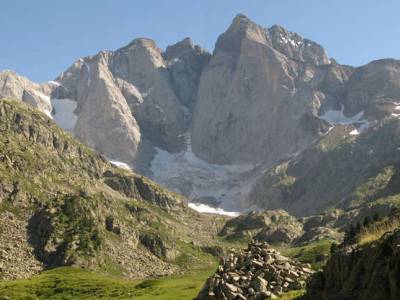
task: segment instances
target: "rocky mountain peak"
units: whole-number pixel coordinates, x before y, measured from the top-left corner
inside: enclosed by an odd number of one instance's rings
[[[126,46],[121,49],[134,47],[137,46],[147,48],[153,48],[153,49],[157,48],[156,43],[154,40],[147,38],[136,38]]]
[[[184,52],[189,51],[194,49],[194,45],[192,39],[188,37],[187,37],[173,45],[169,46],[167,46],[165,53],[166,58],[169,59],[180,56],[181,53]]]
[[[231,24],[227,30],[219,37],[216,43],[214,54],[218,53],[219,51],[232,54],[235,58],[240,50],[242,43],[242,41],[246,40],[251,41],[257,43],[264,44],[268,43],[265,31],[262,27],[258,25],[245,16],[240,14],[233,19]]]

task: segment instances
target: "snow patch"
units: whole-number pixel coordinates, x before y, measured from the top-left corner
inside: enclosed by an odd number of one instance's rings
[[[220,208],[215,208],[204,204],[198,203],[189,203],[188,206],[194,210],[201,213],[207,213],[212,214],[225,215],[235,217],[239,215],[239,213],[237,212],[229,212],[224,210]]]
[[[76,110],[77,105],[76,101],[69,99],[52,99],[51,101],[53,108],[53,116],[54,120],[60,127],[69,132],[73,133],[75,125],[78,117],[74,114],[75,108]]]
[[[344,106],[342,105],[340,111],[334,110],[329,110],[319,117],[319,118],[328,122],[333,125],[348,125],[353,124],[359,122],[364,123],[367,121],[363,120],[362,122],[361,118],[362,118],[364,114],[364,111],[361,111],[355,115],[351,117],[346,117],[344,114]]]
[[[61,86],[61,84],[59,82],[55,81],[49,81],[46,83],[57,86]]]
[[[359,129],[355,129],[353,130],[348,134],[353,135],[358,135],[361,133],[357,130]]]
[[[131,171],[132,171],[131,167],[127,164],[123,162],[119,161],[111,160],[109,160],[110,163],[117,167]]]
[[[50,97],[38,91],[34,90],[32,90],[33,93],[43,101],[47,103],[50,103]]]
[[[240,202],[250,191],[255,179],[252,172],[256,165],[245,164],[223,165],[211,164],[195,156],[191,149],[190,132],[182,135],[186,142],[186,150],[178,153],[170,153],[162,149],[156,148],[157,153],[151,163],[150,169],[153,175],[152,179],[164,186],[187,197],[190,202],[197,202],[205,199],[218,205],[223,209],[229,211],[239,211]]]

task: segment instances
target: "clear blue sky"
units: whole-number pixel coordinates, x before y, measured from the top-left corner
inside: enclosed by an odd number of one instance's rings
[[[0,2],[0,69],[12,69],[38,82],[53,79],[80,57],[94,54],[101,50],[113,50],[121,47],[137,37],[148,37],[154,39],[161,49],[189,35],[198,44],[211,51],[219,34],[226,30],[235,14],[242,13],[265,27],[275,24],[279,24],[323,45],[330,56],[345,64],[362,65],[374,59],[390,57],[400,58],[400,1],[395,0],[240,0],[113,0],[5,0]]]

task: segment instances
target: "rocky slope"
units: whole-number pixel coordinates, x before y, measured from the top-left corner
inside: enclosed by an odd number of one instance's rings
[[[397,117],[384,120],[366,130],[358,135],[348,135],[355,127],[337,126],[311,147],[294,157],[281,163],[267,171],[254,188],[249,198],[260,206],[268,208],[283,208],[297,215],[310,215],[321,212],[329,208],[353,209],[400,193],[397,187],[400,158],[400,142],[399,138],[400,122]]]
[[[160,183],[195,200],[220,205],[224,208],[236,211],[259,207],[271,209],[282,208],[299,215],[314,213],[341,202],[349,191],[371,174],[352,172],[353,183],[339,196],[334,188],[325,195],[323,188],[317,189],[308,201],[294,201],[285,195],[287,189],[270,182],[271,174],[285,172],[285,160],[292,174],[279,184],[292,185],[294,179],[308,178],[310,162],[300,164],[294,169],[288,159],[301,153],[300,159],[312,160],[322,168],[325,155],[353,155],[345,151],[355,151],[347,141],[362,138],[359,134],[384,119],[400,117],[400,63],[392,59],[379,60],[357,68],[340,64],[328,57],[324,49],[316,43],[276,25],[265,29],[242,15],[237,15],[226,31],[218,38],[213,54],[208,53],[187,38],[161,51],[152,40],[140,38],[115,51],[102,51],[95,55],[79,59],[54,81],[38,85],[9,71],[0,73],[0,97],[12,97],[31,104],[52,116],[57,123],[81,141],[104,154],[107,158],[125,162],[141,173],[149,175]],[[315,144],[328,139],[344,150],[315,151]],[[363,160],[353,160],[354,168],[362,168]],[[293,186],[304,186],[299,179]],[[366,144],[362,147],[369,150],[373,146]],[[316,204],[317,198],[323,199]]]
[[[140,278],[178,273],[189,269],[202,268],[215,262],[208,253],[221,243],[213,239],[222,226],[225,218],[200,215],[187,207],[183,198],[160,187],[146,178],[112,165],[104,157],[78,142],[56,125],[44,114],[14,100],[0,100],[0,278],[5,279],[28,277],[45,269],[59,266],[72,265],[128,277]]]
[[[371,299],[376,300],[385,299],[398,300],[400,296],[399,276],[400,272],[400,232],[398,231],[384,235],[380,240],[364,246],[354,246],[344,247],[338,250],[333,255],[322,272],[315,274],[307,289],[306,299]]]

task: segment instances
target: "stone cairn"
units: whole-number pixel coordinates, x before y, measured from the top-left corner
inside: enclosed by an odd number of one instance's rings
[[[237,254],[231,253],[224,259],[214,275],[210,277],[196,299],[199,300],[225,299],[229,300],[262,299],[275,299],[283,293],[292,290],[296,290],[305,288],[306,282],[314,272],[309,264],[302,264],[298,262],[281,255],[279,252],[272,248],[266,243],[251,242],[247,249]]]

